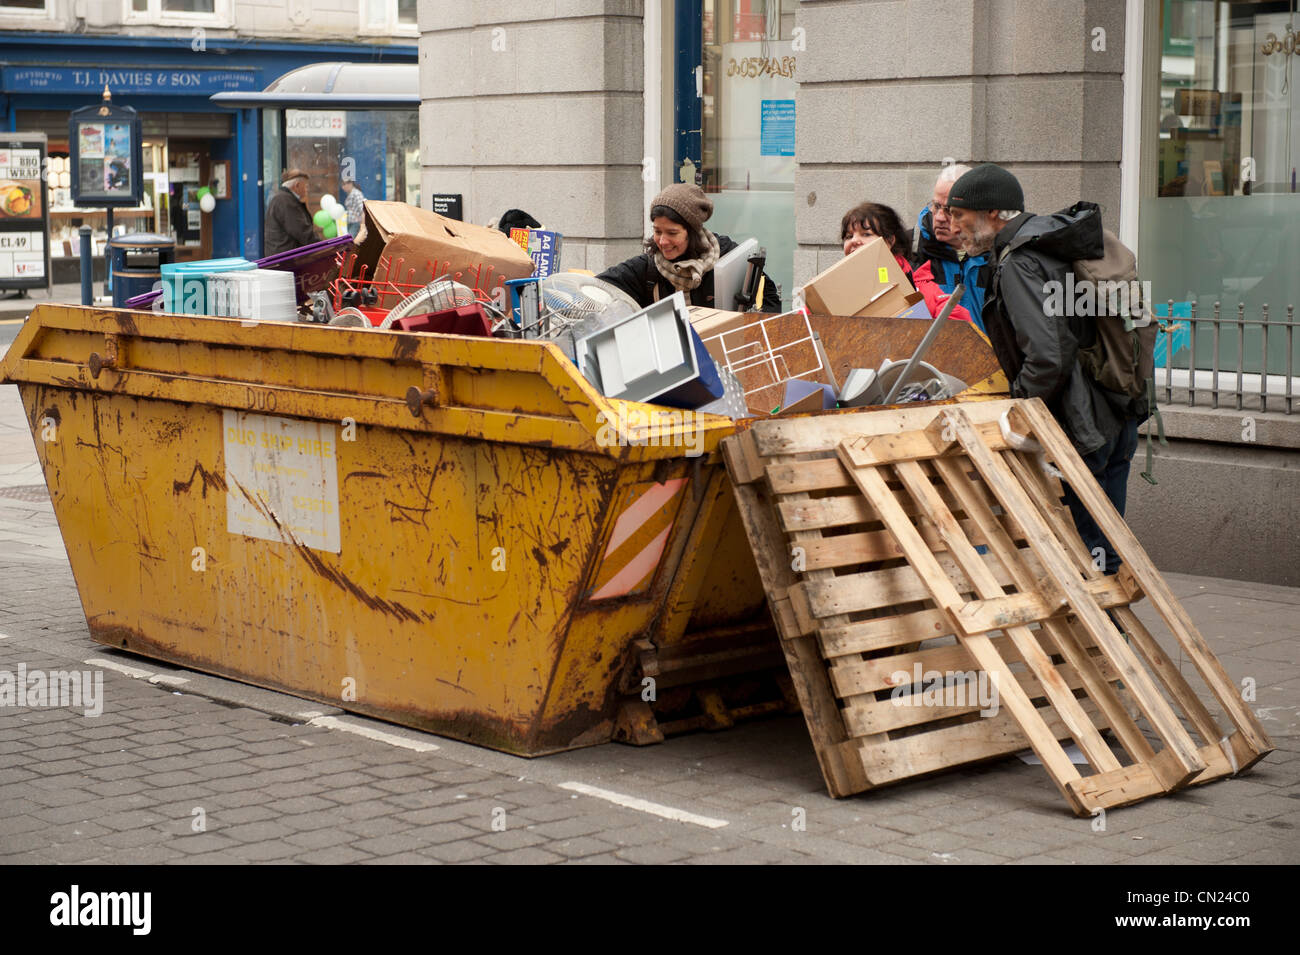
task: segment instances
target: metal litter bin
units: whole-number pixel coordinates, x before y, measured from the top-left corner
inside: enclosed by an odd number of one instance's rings
[[[152,233],[133,233],[114,237],[109,240],[113,303],[115,307],[124,307],[127,300],[153,290],[161,278],[161,266],[173,264],[175,243],[171,237]]]

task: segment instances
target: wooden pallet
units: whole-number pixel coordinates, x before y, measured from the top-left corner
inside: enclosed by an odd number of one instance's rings
[[[1075,813],[1085,815],[1245,770],[1272,748],[1257,721],[1173,595],[1041,402],[1000,400],[758,423],[723,443],[739,506],[829,791],[838,796],[1032,747]],[[1233,727],[1225,733],[1171,660],[1130,608],[1148,595]],[[1062,487],[1045,462],[1071,483],[1126,565],[1118,575],[1106,576],[1096,568],[1061,501]],[[1014,433],[1038,439],[1043,456],[1011,448],[998,422],[1005,412]],[[1083,776],[1061,746],[1073,739],[1092,771]],[[960,674],[954,685],[938,686],[937,674]],[[1110,730],[1123,752],[1115,753],[1101,733]]]

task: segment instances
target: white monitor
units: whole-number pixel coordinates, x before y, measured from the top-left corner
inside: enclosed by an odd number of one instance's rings
[[[734,249],[720,258],[713,269],[714,281],[714,308],[731,312],[736,309],[735,297],[742,289],[747,269],[747,258],[758,251],[759,246],[756,239],[750,238],[742,242]],[[755,308],[759,307],[762,303],[755,303]]]

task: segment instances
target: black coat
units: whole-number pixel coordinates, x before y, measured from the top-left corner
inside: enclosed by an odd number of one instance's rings
[[[1082,455],[1091,453],[1116,437],[1129,417],[1144,417],[1127,397],[1105,390],[1083,371],[1077,359],[1078,350],[1094,344],[1096,333],[1093,317],[1047,314],[1056,310],[1045,305],[1049,282],[1064,283],[1073,261],[1100,257],[1104,250],[1099,206],[1082,201],[1071,208],[1049,216],[1021,215],[999,230],[990,254],[993,276],[983,310],[985,328],[998,361],[1007,376],[1012,397],[1041,397]],[[999,257],[1013,240],[1030,241],[1010,252],[999,265]]]
[[[644,308],[663,298],[671,296],[676,290],[669,281],[660,274],[650,253],[643,253],[601,272],[596,278],[616,286]],[[687,294],[688,304],[731,311],[734,307],[732,303],[714,304],[714,272],[710,270],[704,274],[698,287]],[[767,276],[760,312],[781,312],[780,294],[775,282]],[[736,248],[737,244],[726,235],[714,233],[719,245],[719,257]]]
[[[282,186],[272,197],[266,209],[263,256],[271,256],[318,241],[308,207],[290,190]]]

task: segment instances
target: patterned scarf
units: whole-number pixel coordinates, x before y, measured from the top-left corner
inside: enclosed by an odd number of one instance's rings
[[[686,292],[692,291],[700,285],[703,275],[712,269],[718,260],[720,253],[719,245],[715,236],[706,229],[701,229],[703,236],[707,241],[707,250],[697,259],[681,259],[671,262],[665,259],[661,252],[656,248],[653,253],[653,261],[658,271],[676,290]]]

